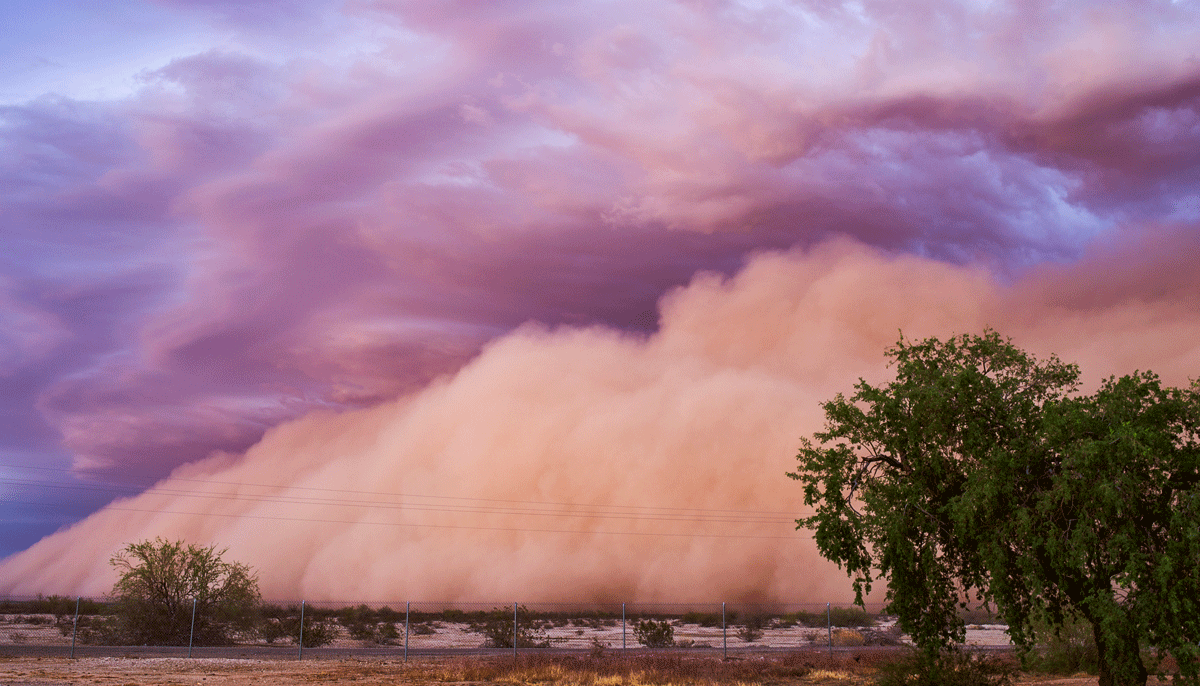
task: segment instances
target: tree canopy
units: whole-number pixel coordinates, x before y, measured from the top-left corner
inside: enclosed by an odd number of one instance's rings
[[[233,642],[233,632],[251,628],[261,600],[254,572],[245,564],[223,561],[225,550],[159,539],[130,544],[109,561],[121,574],[111,593],[117,604],[118,632],[121,639],[134,644],[157,645],[188,645],[193,636],[196,645],[223,645]]]
[[[1168,388],[1149,371],[1108,379],[1091,395],[1078,394],[1079,368],[1055,358],[1039,361],[993,331],[946,340],[900,341],[885,353],[895,366],[895,380],[878,387],[859,379],[851,398],[840,395],[823,404],[827,426],[801,445],[798,470],[788,475],[800,481],[814,514],[796,522],[814,530],[819,551],[851,575],[859,603],[876,581],[886,581],[888,606],[917,645],[930,655],[961,643],[966,636],[958,610],[972,600],[996,605],[1019,649],[1030,650],[1038,621],[1055,626],[1075,617],[1089,621],[1098,648],[1101,686],[1146,683],[1148,671],[1140,650],[1148,645],[1151,670],[1167,652],[1175,658],[1179,677],[1196,684],[1200,634],[1200,387]]]

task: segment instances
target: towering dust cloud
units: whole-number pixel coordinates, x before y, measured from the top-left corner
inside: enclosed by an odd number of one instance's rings
[[[124,543],[160,536],[228,547],[228,556],[257,568],[266,597],[351,600],[534,601],[847,601],[850,587],[841,572],[820,558],[806,532],[796,532],[790,520],[805,513],[800,489],[783,474],[793,466],[799,438],[821,428],[820,401],[849,390],[859,376],[878,382],[887,378],[882,351],[902,333],[911,338],[995,329],[1042,356],[1053,352],[1081,364],[1088,382],[1137,367],[1155,369],[1170,383],[1183,385],[1199,366],[1200,315],[1195,305],[1154,307],[1154,298],[1173,299],[1179,291],[1152,286],[1161,264],[1127,264],[1125,299],[1099,300],[1078,295],[1115,276],[1092,260],[1002,286],[988,272],[914,257],[893,257],[838,239],[806,252],[759,254],[732,280],[704,274],[661,300],[661,329],[645,339],[602,328],[524,328],[496,342],[460,371],[411,396],[363,411],[310,415],[274,429],[244,455],[219,455],[184,467],[146,493],[124,499],[0,563],[0,593],[104,593],[115,579],[107,561]]]

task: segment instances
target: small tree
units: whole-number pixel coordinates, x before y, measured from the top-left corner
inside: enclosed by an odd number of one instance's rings
[[[195,608],[194,643],[198,645],[226,645],[233,641],[234,632],[252,628],[260,601],[256,575],[247,565],[222,560],[225,550],[156,539],[130,544],[109,561],[121,575],[110,593],[116,604],[119,637],[128,643],[148,645],[187,645],[193,634],[193,603]]]

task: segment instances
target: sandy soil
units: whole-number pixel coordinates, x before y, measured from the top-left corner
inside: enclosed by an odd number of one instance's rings
[[[410,637],[415,658],[406,663],[402,660],[402,648],[393,646],[394,654],[318,659],[295,660],[290,659],[255,659],[215,657],[87,656],[70,659],[64,656],[43,657],[29,651],[36,646],[69,646],[70,640],[51,623],[52,618],[11,617],[0,626],[0,686],[57,686],[65,684],[96,684],[117,686],[200,685],[269,686],[288,684],[327,684],[347,682],[366,685],[380,684],[527,683],[548,684],[573,680],[560,674],[540,675],[481,676],[461,668],[479,657],[415,657],[420,648],[450,647],[472,649],[482,646],[482,637],[465,625],[438,622],[436,634]],[[729,632],[730,655],[739,660],[755,658],[747,649],[764,648],[768,651],[822,645],[828,640],[825,630],[798,628],[768,629],[751,647]],[[621,645],[620,626],[555,627],[547,631],[559,647],[584,647],[599,642],[615,649]],[[790,677],[781,683],[835,686],[864,686],[871,681],[870,670],[862,670],[846,656],[844,668],[818,669],[804,676]],[[717,661],[720,657],[721,629],[682,624],[676,628],[675,640],[695,646],[682,652]],[[1010,645],[1002,626],[969,626],[967,644],[997,647]],[[1021,678],[1020,683],[1043,686],[1095,686],[1096,677]],[[343,636],[330,648],[361,649],[370,646]],[[646,686],[635,681],[616,682],[634,686]],[[717,650],[693,652],[704,645]],[[631,634],[626,636],[631,648],[636,645]]]
[[[0,686],[59,686],[69,684],[97,684],[119,686],[203,685],[262,686],[349,683],[368,686],[379,684],[477,684],[488,682],[454,680],[454,671],[446,660],[419,660],[406,663],[389,660],[321,660],[304,662],[201,658],[153,658],[139,659],[117,658],[0,658]],[[787,680],[796,685],[861,686],[870,682],[870,675],[841,670],[818,670],[810,674]],[[1028,678],[1020,679],[1020,684],[1036,684],[1040,686],[1096,686],[1096,677]],[[541,686],[555,682],[538,677],[536,681],[526,682],[503,679],[491,683],[537,683]]]

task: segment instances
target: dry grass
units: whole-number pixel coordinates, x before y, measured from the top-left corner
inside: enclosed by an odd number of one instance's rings
[[[685,686],[773,684],[861,684],[869,682],[869,676],[874,670],[864,658],[820,653],[796,653],[782,656],[725,660],[713,657],[694,657],[658,654],[627,657],[523,656],[516,659],[478,658],[445,663],[431,669],[421,676],[437,681],[512,684],[560,684],[564,686]]]
[[[0,684],[25,683],[47,686],[88,683],[140,686],[282,686],[351,683],[360,686],[411,686],[435,684],[518,686],[864,686],[874,683],[881,663],[900,658],[900,652],[864,650],[856,653],[799,652],[723,660],[719,657],[658,654],[594,656],[540,655],[493,657],[420,658],[407,663],[376,659],[264,660],[197,658],[29,658],[0,655]],[[1019,685],[1095,686],[1097,678],[1079,675],[1073,677],[1024,675],[1017,680]]]

